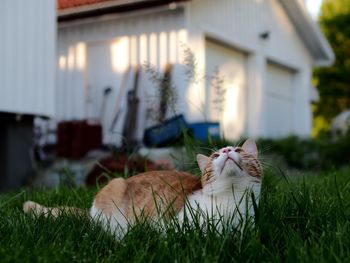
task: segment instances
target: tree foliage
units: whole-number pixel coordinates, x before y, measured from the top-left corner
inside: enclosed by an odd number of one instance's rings
[[[336,59],[334,63],[331,67],[323,68],[319,68],[314,71],[316,85],[320,95],[320,101],[315,104],[314,111],[315,120],[321,120],[329,124],[335,116],[344,110],[350,108],[350,0],[324,0],[321,7],[321,13],[319,19],[320,24],[323,32],[326,36],[335,53]]]

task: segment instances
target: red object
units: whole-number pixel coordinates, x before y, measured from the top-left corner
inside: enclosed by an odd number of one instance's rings
[[[112,0],[57,0],[57,9],[60,10],[77,7],[81,6],[85,6],[92,5],[109,1],[112,1]],[[158,6],[160,1],[160,4],[168,4],[173,2],[177,2],[190,1],[188,0],[174,0],[154,1],[145,0],[141,1],[131,1],[133,0],[125,1],[120,1],[120,5],[126,4],[130,4],[141,2],[145,3],[148,7],[153,2],[158,2],[154,4]],[[115,2],[119,2],[116,0],[114,0]]]
[[[102,129],[101,125],[97,124],[90,124],[85,121],[66,121],[58,123],[57,140],[57,155],[61,157],[72,158],[80,158],[85,156],[88,151],[101,148],[102,142]]]
[[[65,9],[80,6],[89,5],[104,2],[109,1],[111,0],[57,0],[57,8],[60,9]]]

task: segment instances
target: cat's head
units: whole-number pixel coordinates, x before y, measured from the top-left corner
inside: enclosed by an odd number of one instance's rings
[[[212,154],[208,157],[199,153],[197,156],[197,161],[202,174],[202,185],[204,188],[205,185],[214,181],[220,180],[220,178],[234,177],[247,179],[253,182],[261,182],[262,170],[258,157],[258,152],[256,144],[253,139],[247,139],[241,147],[236,147],[228,146],[220,149]]]

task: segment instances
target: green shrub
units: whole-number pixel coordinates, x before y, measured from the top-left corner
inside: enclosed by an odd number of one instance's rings
[[[328,138],[313,139],[307,138],[301,138],[296,136],[292,136],[279,139],[272,139],[262,138],[257,140],[258,148],[262,162],[270,165],[277,166],[285,164],[288,168],[292,168],[304,170],[319,170],[335,168],[339,168],[350,164],[350,135],[335,140]],[[201,142],[196,142],[191,145],[195,146],[194,152],[198,153],[209,154],[214,150],[229,145],[241,145],[244,139],[235,142],[231,142],[226,140]]]
[[[258,140],[259,149],[269,149],[261,154],[277,154],[284,160],[288,167],[300,169],[313,169],[320,170],[334,168],[338,168],[344,166],[349,165],[350,161],[349,147],[350,145],[350,136],[343,137],[333,141],[331,138],[313,139],[301,138],[294,136],[289,137],[276,140],[266,139],[262,139]]]

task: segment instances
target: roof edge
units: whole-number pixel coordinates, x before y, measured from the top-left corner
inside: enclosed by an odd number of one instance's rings
[[[295,27],[302,40],[312,55],[314,62],[314,66],[328,66],[332,64],[335,60],[335,56],[333,51],[328,41],[325,37],[316,23],[307,12],[300,4],[297,0],[279,0]]]
[[[107,1],[94,4],[80,6],[63,9],[58,10],[57,14],[57,18],[58,22],[70,21],[78,19],[82,19],[87,18],[99,16],[114,13],[123,13],[141,9],[153,8],[154,7],[166,5],[178,2],[184,2],[190,0],[114,0],[112,1]]]

